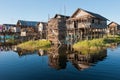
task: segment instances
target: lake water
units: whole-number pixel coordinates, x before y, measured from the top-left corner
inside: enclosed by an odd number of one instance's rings
[[[96,55],[91,57],[89,56],[85,56],[88,57],[84,60],[85,59],[81,58],[81,54],[74,53],[70,53],[70,52],[55,48],[48,51],[41,50],[37,51],[23,51],[17,50],[17,52],[14,46],[12,47],[1,47],[0,54],[0,80],[120,80],[120,46],[119,46],[116,48],[112,49],[108,48],[108,49],[103,51]]]

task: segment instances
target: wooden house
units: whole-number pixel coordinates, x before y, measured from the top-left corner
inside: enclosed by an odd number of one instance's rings
[[[73,14],[71,17],[58,14],[56,14],[54,18],[50,19],[48,22],[48,40],[49,40],[55,43],[54,44],[58,43],[56,44],[63,43],[68,44],[72,44],[80,40],[86,39],[90,39],[103,37],[104,33],[105,34],[107,27],[107,20],[109,20],[104,17],[98,14],[88,11],[78,8]]]
[[[52,43],[56,44],[60,44],[64,42],[67,32],[66,34],[67,27],[66,26],[66,20],[70,17],[68,16],[63,15],[59,14],[56,14],[55,16],[48,21],[48,25],[47,29],[48,33],[47,31],[48,35],[47,37],[49,41],[50,40]]]
[[[17,25],[17,26],[21,28],[21,36],[31,36],[31,37],[35,36],[40,38],[46,38],[46,33],[44,32],[46,29],[47,23],[43,22],[31,21],[18,20]],[[42,36],[43,37],[41,37],[41,36]]]
[[[40,22],[32,21],[18,20],[17,25],[21,30],[20,33],[21,41],[34,40],[35,40],[37,36],[37,31],[36,33],[37,24]]]
[[[14,24],[3,24],[3,32],[8,32],[15,33],[20,32],[20,28],[18,27]]]
[[[102,37],[105,32],[105,31],[107,27],[107,20],[109,20],[104,17],[98,14],[88,11],[78,8],[73,14],[67,21],[67,34],[66,41],[68,41],[72,42],[71,44],[79,40],[88,39],[97,38]]]
[[[21,32],[25,32],[30,33],[28,32],[32,33],[30,32],[35,32],[35,31],[37,27],[37,25],[39,22],[34,21],[30,21],[18,20],[17,25],[17,26],[21,28]]]
[[[37,35],[36,31],[36,27],[39,22],[33,21],[32,21],[18,20],[17,24],[17,28],[18,27],[22,30],[20,31],[21,33],[20,32],[21,39],[22,41],[35,39]]]
[[[112,22],[108,24],[108,33],[112,35],[119,34],[120,34],[120,25],[119,24],[115,22]]]

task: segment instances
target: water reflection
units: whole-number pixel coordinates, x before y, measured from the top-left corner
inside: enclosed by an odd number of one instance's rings
[[[49,63],[48,61],[49,66],[51,66],[53,68],[58,69],[56,70],[65,69],[67,64],[66,65],[67,59],[67,55],[66,51],[67,51],[66,47],[64,46],[57,48],[57,46],[56,46],[54,47],[53,47],[49,50],[48,51]]]
[[[77,68],[75,69],[82,70],[88,68],[92,65],[99,61],[103,60],[103,58],[104,60],[106,56],[107,58],[107,50],[103,50],[97,53],[91,54],[92,53],[86,54],[84,55],[80,53],[75,53],[77,52],[69,54],[67,56],[68,61],[72,63],[74,66],[75,67]]]
[[[38,50],[32,51],[34,50],[24,50],[19,48],[18,47],[16,53],[17,51],[18,55],[22,57],[23,56],[31,55],[38,54],[39,56],[43,56],[47,55],[47,51],[45,50],[40,49]]]
[[[26,50],[23,50],[19,48],[17,48],[17,51],[16,51],[20,57],[30,55],[36,54],[36,51],[32,51],[28,50],[30,51]]]
[[[11,51],[12,50],[13,51],[17,51],[17,46],[15,45],[3,45],[5,46],[0,46],[0,51]]]
[[[0,46],[0,50],[3,51],[7,51],[12,50],[16,52],[17,54],[18,52],[18,56],[22,57],[23,56],[31,55],[35,54],[41,56],[46,56],[44,55],[48,56],[48,65],[52,68],[56,69],[57,70],[66,69],[67,63],[68,62],[72,64],[75,68],[79,70],[83,70],[88,68],[99,61],[104,60],[107,55],[107,50],[105,50],[105,49],[98,52],[97,50],[97,52],[95,51],[91,53],[89,53],[90,51],[87,53],[89,54],[82,54],[82,52],[76,52],[68,50],[67,49],[65,46],[57,47],[59,46],[54,46],[47,50],[48,51],[40,49],[35,51],[21,50],[23,49],[18,48],[14,45],[12,46]]]

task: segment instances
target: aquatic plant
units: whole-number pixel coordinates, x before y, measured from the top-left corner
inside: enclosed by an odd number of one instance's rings
[[[120,36],[118,35],[117,34],[114,38],[110,36],[104,37],[105,38],[96,39],[88,40],[80,41],[74,44],[73,47],[75,51],[88,50],[98,50],[105,47],[110,47],[112,43],[120,43]]]
[[[38,40],[34,41],[29,41],[22,43],[16,46],[22,49],[31,50],[36,50],[40,48],[45,48],[50,47],[51,44],[50,41],[46,40]]]

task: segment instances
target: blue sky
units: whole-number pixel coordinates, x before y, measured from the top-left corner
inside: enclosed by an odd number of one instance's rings
[[[81,8],[92,12],[100,14],[105,17],[112,21],[114,21],[118,23],[120,23],[120,0],[0,0],[0,24],[8,23],[10,24],[14,24],[20,19],[24,20],[37,21],[47,21],[48,19],[48,13],[50,17],[53,17],[56,13],[70,15],[68,16],[72,15],[77,8]],[[66,8],[66,10],[64,10],[64,5]]]

